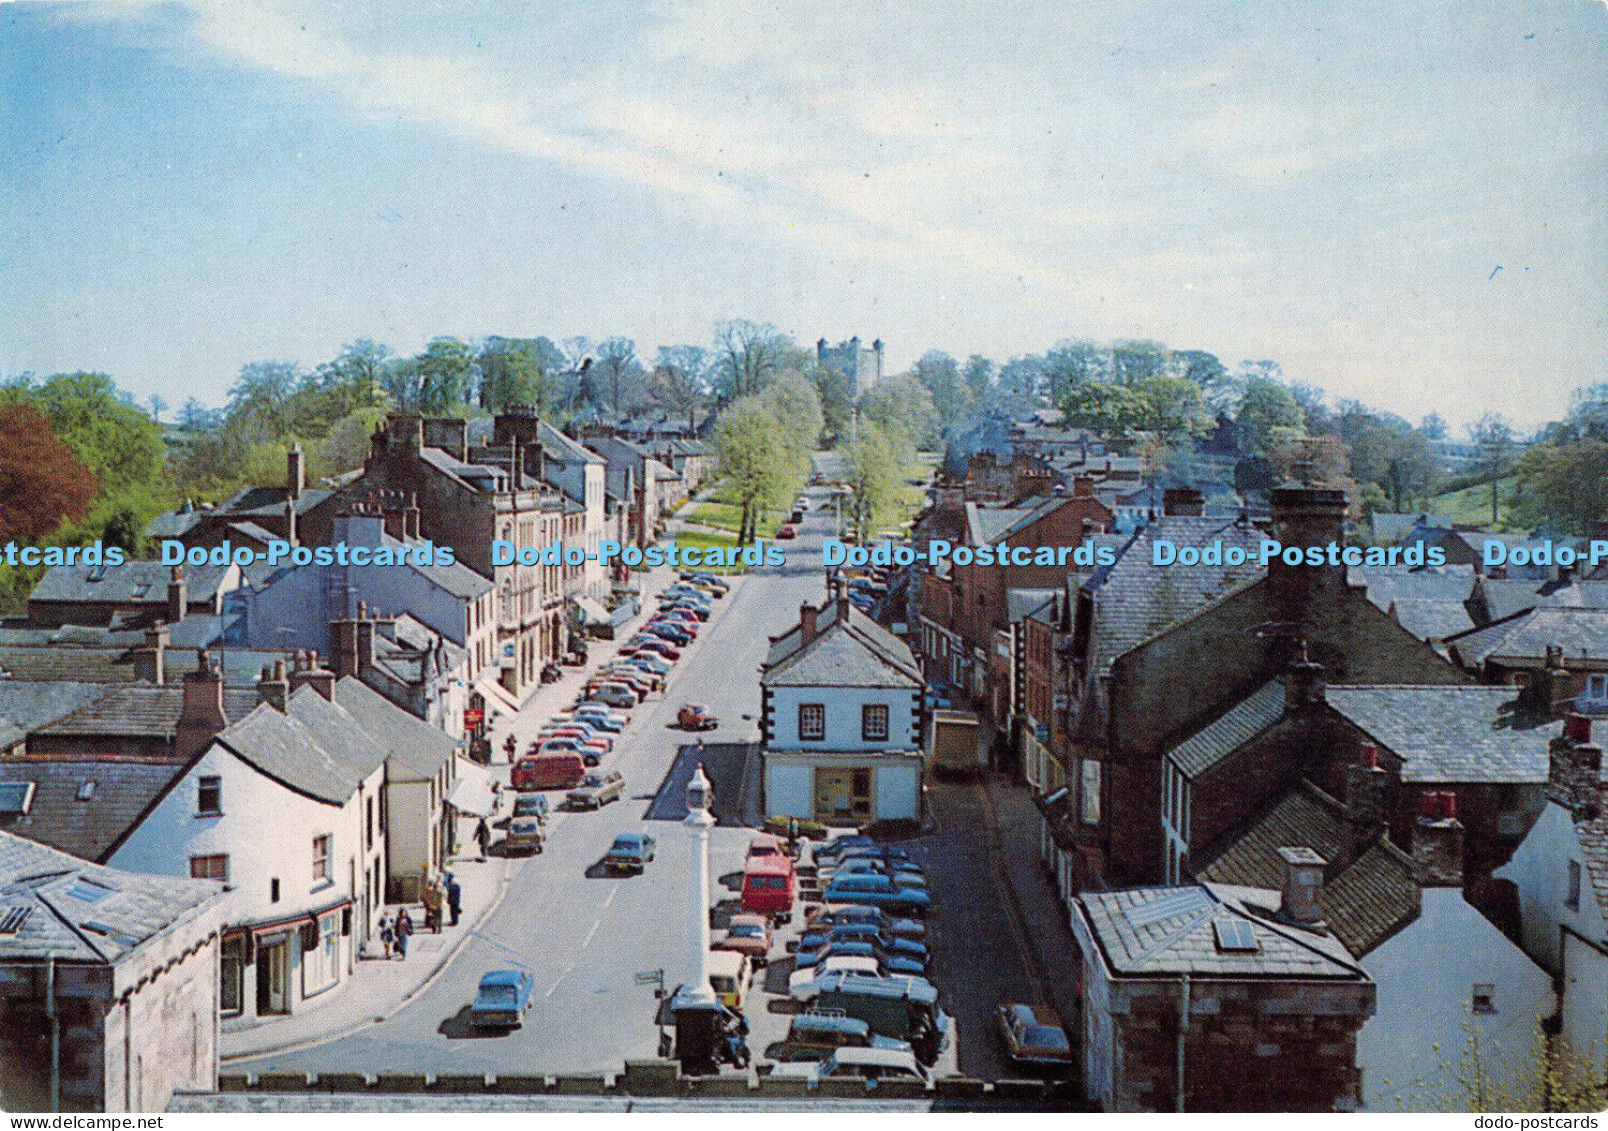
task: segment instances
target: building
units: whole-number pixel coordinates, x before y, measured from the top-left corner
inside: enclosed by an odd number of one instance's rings
[[[70,625],[116,625],[122,628],[144,628],[160,622],[177,623],[189,616],[222,615],[226,596],[242,585],[242,570],[238,565],[168,566],[154,560],[129,559],[118,565],[66,565],[49,567],[29,596],[28,621],[37,628]]]
[[[550,425],[541,422],[539,432],[543,455],[543,471],[547,481],[560,490],[569,501],[583,507],[583,540],[588,556],[583,568],[582,593],[593,601],[604,602],[610,595],[611,589],[607,568],[598,560],[599,542],[609,537],[607,507],[607,465],[604,459]]]
[[[879,338],[868,348],[862,347],[860,338],[856,336],[830,347],[824,337],[817,342],[817,362],[822,366],[836,371],[848,381],[849,397],[851,401],[883,380],[884,344]]]
[[[1082,1075],[1088,1098],[1107,1111],[1321,1111],[1357,1109],[1362,1096],[1356,1058],[1358,1032],[1374,1011],[1376,986],[1336,937],[1299,908],[1301,899],[1310,900],[1318,869],[1301,854],[1291,853],[1292,878],[1281,892],[1203,884],[1082,894],[1073,902],[1071,925],[1080,954],[1084,1003],[1081,1041]]]
[[[1483,1083],[1500,1095],[1518,1096],[1531,1086],[1538,1027],[1556,1008],[1550,976],[1464,897],[1462,829],[1444,795],[1428,795],[1413,835],[1410,855],[1387,836],[1389,775],[1374,761],[1350,766],[1343,804],[1305,780],[1201,858],[1196,874],[1208,883],[1279,890],[1288,867],[1283,851],[1294,847],[1322,862],[1311,913],[1325,925],[1377,985],[1377,1009],[1356,1040],[1364,1107],[1375,1111],[1461,1109],[1471,1104],[1458,1082],[1475,1040],[1483,1063]]]
[[[772,641],[761,676],[764,788],[767,816],[810,818],[832,824],[862,825],[873,820],[919,820],[921,816],[923,760],[920,745],[920,710],[924,684],[912,653],[904,643],[855,608],[841,593],[819,610],[805,603],[798,626]]]
[[[1545,693],[1557,706],[1570,702],[1580,714],[1608,715],[1608,609],[1552,607],[1538,607],[1518,613],[1488,625],[1449,637],[1444,643],[1451,658],[1483,683],[1525,686],[1545,681]]]
[[[221,682],[199,674],[186,678],[187,712],[196,722],[209,721],[204,740],[163,792],[120,837],[107,859],[112,866],[156,874],[219,880],[234,889],[222,944],[219,1007],[226,1018],[249,1022],[295,1012],[349,976],[383,906],[387,873],[385,788],[388,751],[334,702],[335,674],[303,661],[282,684],[263,686],[264,701],[239,722],[222,727]]]
[[[233,547],[244,545],[259,550],[275,539],[295,544],[312,546],[329,544],[333,517],[341,503],[340,492],[335,486],[309,487],[306,481],[306,458],[298,443],[287,452],[284,486],[248,486],[215,507],[207,503],[197,507],[187,500],[180,508],[155,517],[144,531],[149,539],[176,539],[188,547],[215,547],[227,542]]]
[[[1552,743],[1546,807],[1497,879],[1513,884],[1522,922],[1522,941],[1527,952],[1555,978],[1559,993],[1559,1031],[1572,1056],[1583,1058],[1600,1073],[1608,1073],[1608,803],[1608,784],[1603,780],[1601,747],[1592,737],[1592,719],[1572,714],[1563,735]]]
[[[217,1085],[219,937],[227,896],[219,883],[140,874],[100,866],[0,831],[0,1101],[8,1111],[162,1112],[175,1091],[214,1091]]]

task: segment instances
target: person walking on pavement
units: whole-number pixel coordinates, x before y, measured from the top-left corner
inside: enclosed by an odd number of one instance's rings
[[[439,881],[432,876],[426,884],[422,896],[426,928],[436,934],[440,934],[444,896]]]
[[[407,909],[403,908],[398,914],[395,931],[397,943],[397,950],[400,957],[405,960],[406,956],[408,940],[413,932],[413,924]]]
[[[451,917],[450,925],[455,927],[459,924],[461,912],[461,888],[453,873],[447,873],[445,892]]]
[[[384,948],[384,956],[388,961],[391,956],[392,945],[395,940],[392,924],[388,914],[382,913],[379,923],[379,935]]]
[[[479,847],[479,860],[483,863],[486,859],[491,837],[490,829],[486,819],[482,817],[478,821],[474,835]]]

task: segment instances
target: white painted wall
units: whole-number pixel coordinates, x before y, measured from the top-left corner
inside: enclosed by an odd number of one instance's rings
[[[793,817],[811,819],[813,811],[813,768],[807,765],[780,763],[767,757],[765,761],[765,803],[767,816]]]
[[[919,689],[833,687],[773,687],[769,699],[771,715],[767,719],[768,747],[775,749],[815,749],[841,751],[916,749],[920,747],[918,725]],[[801,740],[798,732],[799,706],[806,703],[820,703],[825,705],[825,737],[821,740]],[[889,736],[887,740],[867,741],[862,736],[862,706],[881,703],[889,708]]]
[[[1445,1109],[1446,1101],[1460,1098],[1453,1081],[1476,1036],[1487,1079],[1506,1094],[1518,1094],[1533,1066],[1537,1024],[1556,1010],[1551,977],[1463,898],[1460,888],[1426,888],[1419,918],[1359,961],[1378,986],[1376,1012],[1359,1033],[1357,1049],[1365,1108],[1377,1111]],[[1476,983],[1494,986],[1494,1013],[1472,1013],[1472,991]]]
[[[921,762],[917,759],[893,764],[874,764],[873,798],[875,815],[880,820],[919,819],[921,812]]]
[[[1572,934],[1565,934],[1563,940],[1562,1036],[1577,1056],[1588,1058],[1601,1070],[1608,1059],[1608,956]]]
[[[1558,804],[1549,802],[1507,865],[1496,871],[1494,876],[1511,880],[1517,887],[1521,910],[1525,950],[1547,969],[1557,974],[1561,968],[1560,937],[1564,926],[1587,938],[1602,940],[1604,920],[1588,875],[1583,874],[1580,907],[1572,909],[1566,905],[1569,860],[1584,862],[1571,814]]]

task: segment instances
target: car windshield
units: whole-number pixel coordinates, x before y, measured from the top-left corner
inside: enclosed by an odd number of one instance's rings
[[[480,987],[480,997],[487,1003],[493,1005],[514,1005],[516,998],[515,986],[504,984],[493,984]]]
[[[598,775],[592,774],[586,774],[580,783],[582,787],[596,787],[602,785],[602,779]]]
[[[763,931],[760,926],[753,924],[740,924],[731,928],[730,933],[731,937],[759,938],[763,937]]]

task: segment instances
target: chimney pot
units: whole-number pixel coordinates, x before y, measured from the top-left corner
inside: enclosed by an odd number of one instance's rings
[[[1413,831],[1412,856],[1420,885],[1428,887],[1461,887],[1463,880],[1464,828],[1455,815],[1455,793],[1432,791],[1423,795],[1420,816]]]
[[[1285,866],[1284,884],[1281,894],[1280,915],[1289,922],[1303,926],[1322,927],[1322,912],[1317,896],[1322,884],[1325,859],[1311,848],[1303,846],[1283,846],[1277,850]]]

